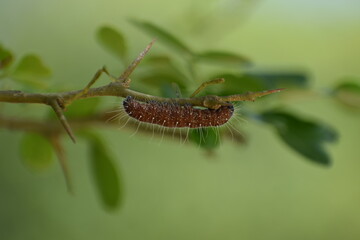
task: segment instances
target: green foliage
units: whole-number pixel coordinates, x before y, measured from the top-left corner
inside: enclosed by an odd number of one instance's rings
[[[348,81],[341,83],[335,87],[334,91],[334,95],[335,97],[338,101],[346,106],[353,108],[351,109],[356,109],[360,110],[360,80],[357,81],[359,82],[352,81]]]
[[[254,78],[261,80],[266,88],[305,88],[309,87],[308,77],[306,72],[297,71],[289,72],[284,71],[278,72],[268,71],[270,72],[254,72],[248,73],[248,75]]]
[[[252,76],[247,74],[241,74],[221,73],[223,74],[218,74],[215,76],[211,78],[213,79],[220,78],[224,78],[225,79],[225,83],[215,87],[218,89],[218,93],[221,95],[225,95],[238,94],[244,92],[253,91],[253,92],[257,91],[261,91],[266,89],[265,85],[262,81],[261,79]]]
[[[107,26],[102,26],[97,32],[97,38],[99,42],[104,48],[105,49],[112,54],[117,57],[125,63],[126,63],[127,59],[127,48],[125,39],[123,35],[118,31],[111,27]]]
[[[177,75],[170,72],[152,71],[139,77],[139,80],[146,85],[158,88],[163,85],[166,84],[172,83],[176,83],[182,91],[186,89],[186,85],[184,83],[182,78],[181,78]]]
[[[132,21],[130,22],[140,29],[147,33],[152,37],[157,39],[161,42],[185,57],[189,57],[193,56],[193,53],[188,46],[187,46],[177,38],[168,32],[153,24],[145,21],[130,20]]]
[[[188,80],[184,73],[175,66],[172,61],[168,56],[154,56],[146,59],[144,63],[144,67],[145,69],[143,73],[137,77],[138,81],[150,87],[157,89],[160,87],[173,83],[177,84],[181,91],[181,92],[185,92],[187,88],[187,84]],[[164,96],[166,95],[161,95]]]
[[[335,90],[338,91],[345,91],[354,93],[360,95],[360,82],[343,82],[335,87]]]
[[[287,145],[310,160],[320,164],[327,165],[331,165],[331,159],[329,155],[326,151],[323,146],[325,142],[333,142],[337,140],[338,136],[335,130],[323,124],[301,119],[289,113],[277,111],[268,111],[261,114],[261,119],[265,122],[270,124],[276,129],[278,134]]]
[[[32,133],[26,133],[23,137],[21,143],[21,154],[24,164],[30,168],[30,169],[38,171],[45,170],[53,163],[53,150],[52,146],[48,140],[43,136],[38,134]]]
[[[0,70],[5,69],[11,64],[13,60],[13,56],[11,52],[8,50],[4,48],[0,45]]]
[[[208,150],[212,150],[218,147],[220,142],[220,135],[217,128],[216,127],[212,127],[212,128],[191,129],[189,133],[189,140],[204,149]]]
[[[155,54],[148,56],[144,59],[145,64],[155,66],[171,66],[172,69],[173,65],[170,57],[166,55],[153,55]]]
[[[107,209],[112,210],[116,208],[121,204],[123,196],[123,188],[120,182],[121,178],[114,164],[114,160],[112,156],[111,156],[102,139],[94,133],[87,132],[82,134],[89,142],[91,167],[92,172],[98,192],[102,201],[102,202]]]
[[[146,67],[150,67],[155,70],[159,72],[167,72],[165,73],[176,75],[184,81],[187,80],[186,75],[180,70],[179,69],[170,57],[165,55],[157,55],[153,56],[149,56],[144,63]]]
[[[160,88],[161,96],[168,98],[176,98],[177,96],[177,91],[178,85],[176,83],[172,82],[172,83],[167,82],[160,85]]]
[[[77,118],[89,116],[95,113],[100,102],[100,98],[91,98],[89,99],[83,99],[76,101],[70,105],[67,109],[66,114],[67,117],[73,118]]]
[[[176,98],[179,91],[186,92],[193,87],[191,80],[204,79],[208,80],[220,78],[226,79],[224,84],[207,87],[201,94],[228,95],[279,88],[300,88],[305,89],[309,87],[308,73],[301,71],[269,71],[257,72],[242,68],[250,64],[250,60],[240,54],[214,50],[199,52],[193,50],[172,34],[149,22],[132,20],[132,24],[177,52],[182,57],[180,65],[178,59],[172,58],[170,54],[154,55],[147,56],[140,66],[143,71],[136,72],[136,81],[140,82],[149,87],[160,89],[162,97]],[[292,149],[313,162],[324,165],[331,165],[331,158],[323,145],[327,142],[334,142],[338,137],[336,131],[322,123],[305,120],[286,112],[278,111],[267,111],[259,114],[248,111],[247,116],[259,116],[263,123],[269,124],[274,127],[281,139]],[[102,202],[107,209],[112,210],[121,205],[123,197],[123,189],[121,176],[116,167],[113,158],[106,147],[106,143],[96,134],[89,132],[80,133],[89,142],[91,168],[95,183]],[[13,71],[4,71],[0,77],[10,77],[22,83],[37,87],[46,87],[46,79],[50,77],[51,73],[49,69],[37,55],[30,54],[23,57]],[[53,150],[50,142],[44,136],[31,133],[24,135],[21,144],[21,153],[25,164],[34,169],[40,170],[45,169],[52,163]],[[98,29],[96,36],[98,41],[102,47],[126,64],[128,51],[126,41],[122,33],[109,26],[104,26]],[[221,133],[219,128],[189,129],[188,140],[203,149],[208,151],[216,149],[220,145]],[[338,101],[346,105],[360,109],[360,84],[353,79],[344,82],[335,87],[332,93]],[[100,99],[96,98],[74,101],[67,109],[66,116],[70,118],[85,118],[96,114]],[[212,73],[213,77],[205,76],[200,76],[198,65],[203,63],[212,63],[222,67],[232,67],[230,71],[221,70],[217,73]],[[0,70],[8,69],[13,60],[13,56],[10,51],[0,46]]]
[[[207,90],[206,93],[209,94],[213,94],[228,95],[251,91],[251,92],[260,91],[268,89],[285,88],[306,88],[308,85],[308,76],[304,73],[286,73],[282,74],[264,73],[254,73],[248,72],[236,74],[224,72],[211,77],[211,79],[221,78],[225,78],[225,83],[219,86],[214,87],[216,91]]]
[[[240,66],[244,65],[248,65],[250,64],[250,60],[240,55],[232,53],[219,51],[209,51],[205,52],[199,53],[195,55],[195,61],[199,62],[212,63],[217,65],[219,64],[227,66],[231,65]]]
[[[323,164],[330,164],[330,157],[323,147],[323,143],[327,141],[330,142],[336,140],[336,133],[331,129],[322,124],[305,121],[287,113],[269,111],[261,115],[264,122],[271,124],[276,128],[279,135],[290,147],[312,161]],[[211,94],[220,95],[225,95],[238,94],[244,92],[252,92],[278,88],[309,88],[309,82],[308,74],[303,71],[265,71],[261,72],[255,71],[247,72],[239,69],[237,73],[222,72],[205,79],[225,78],[225,83],[221,85],[211,86],[205,89],[201,95],[207,95]],[[154,37],[177,52],[181,56],[186,60],[187,69],[192,76],[197,76],[197,68],[194,63],[213,63],[217,65],[228,66],[236,66],[238,67],[250,64],[250,60],[241,55],[237,54],[214,50],[199,53],[195,53],[175,36],[161,28],[151,23],[133,20],[132,23],[140,29]],[[188,82],[187,74],[182,72],[173,64],[170,56],[166,55],[159,56],[148,56],[143,65],[148,69],[137,78],[143,83],[154,88],[161,89],[162,96],[169,97],[174,97],[175,93],[170,83],[172,82],[177,84],[181,91],[186,91],[189,84],[184,84]],[[205,149],[214,149],[219,145],[220,134],[211,128],[191,130],[189,136],[190,140]]]
[[[39,56],[33,54],[29,54],[29,55],[24,56],[20,61],[11,75],[11,79],[12,78],[26,84],[28,84],[33,87],[42,88],[47,86],[47,82],[44,80],[46,80],[51,76],[51,72],[49,68],[45,65]]]

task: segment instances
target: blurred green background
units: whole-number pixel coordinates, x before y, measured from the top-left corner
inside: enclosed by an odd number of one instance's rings
[[[56,162],[48,172],[34,174],[23,166],[18,147],[22,133],[0,129],[0,239],[252,239],[360,239],[360,123],[360,115],[342,108],[329,98],[308,96],[287,102],[286,106],[307,117],[326,122],[336,128],[341,136],[339,142],[329,147],[334,162],[332,167],[328,168],[313,164],[291,150],[275,136],[272,128],[250,121],[244,123],[243,130],[250,136],[249,144],[243,147],[227,142],[222,145],[215,157],[209,158],[197,147],[157,140],[150,142],[148,136],[136,135],[130,138],[131,131],[101,130],[109,143],[108,148],[116,157],[116,166],[121,171],[125,189],[124,203],[119,210],[110,212],[104,210],[95,193],[89,167],[87,146],[81,141],[75,145],[65,139],[75,190],[75,196],[67,194],[61,170]],[[53,85],[59,88],[78,89],[85,85],[104,63],[116,76],[123,70],[123,66],[99,47],[94,36],[98,27],[108,24],[122,30],[126,35],[132,51],[129,56],[136,56],[151,39],[127,23],[128,18],[145,19],[163,27],[198,49],[203,50],[214,48],[236,52],[248,56],[259,66],[265,68],[301,68],[311,72],[312,86],[320,91],[333,86],[343,77],[360,76],[360,2],[355,0],[341,1],[296,1],[274,0],[252,1],[248,0],[176,1],[155,0],[151,1],[83,1],[1,0],[0,5],[0,40],[3,45],[14,50],[15,54],[36,53],[53,69]],[[31,111],[44,111],[45,106],[18,106],[2,103],[2,112],[14,116],[24,117]],[[157,43],[152,51],[156,52],[163,47]],[[120,101],[112,97],[113,102]]]

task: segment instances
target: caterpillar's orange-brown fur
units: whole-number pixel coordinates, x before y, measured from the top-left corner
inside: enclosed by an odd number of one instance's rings
[[[151,101],[144,103],[137,101],[129,95],[123,102],[124,109],[129,116],[138,120],[139,121],[171,128],[197,128],[221,126],[222,125],[229,121],[233,114],[234,110],[233,105],[227,106],[222,106],[218,109],[201,109],[188,105],[182,106],[177,104],[167,103],[160,103],[155,101]]]

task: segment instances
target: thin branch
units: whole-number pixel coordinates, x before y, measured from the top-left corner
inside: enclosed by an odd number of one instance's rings
[[[63,129],[59,128],[59,125],[54,123],[55,122],[48,122],[29,120],[23,120],[18,118],[18,117],[14,118],[10,118],[2,117],[0,114],[0,127],[5,128],[11,130],[18,130],[32,132],[37,132],[46,135],[58,134],[58,133]]]
[[[190,141],[186,136],[186,129],[176,129],[176,132],[172,129],[164,130],[159,131],[145,124],[140,124],[135,121],[127,121],[127,118],[118,117],[119,112],[112,110],[96,113],[85,118],[73,119],[69,119],[69,122],[75,131],[80,131],[89,127],[99,126],[100,127],[114,127],[125,126],[128,131],[138,131],[136,133],[148,135],[152,137],[166,137],[170,140],[185,142]],[[64,133],[62,128],[55,122],[50,120],[46,121],[37,121],[15,118],[9,118],[0,116],[0,127],[12,130],[35,132],[48,136],[58,136]],[[246,142],[246,137],[236,131],[224,128],[223,131],[225,137],[241,145]]]
[[[216,96],[210,95],[192,98],[165,98],[142,93],[126,88],[120,82],[113,82],[109,84],[101,87],[90,89],[84,94],[75,99],[76,100],[94,97],[111,96],[124,97],[131,96],[140,101],[147,102],[151,100],[161,102],[175,103],[181,105],[188,105],[212,108],[219,108],[215,105],[226,105],[225,102],[232,101],[253,101],[257,98],[284,90],[282,89],[269,90],[260,92],[251,92],[242,94],[227,96]],[[65,106],[69,105],[79,93],[82,93],[82,90],[65,92],[43,94],[39,93],[26,93],[19,91],[8,90],[10,91],[0,91],[0,102],[19,103],[40,103],[50,105],[51,100],[57,97],[61,99]]]
[[[131,96],[140,101],[146,102],[151,100],[161,102],[165,102],[176,103],[180,105],[189,105],[198,106],[216,109],[223,105],[228,105],[227,101],[252,101],[259,97],[280,91],[283,89],[278,89],[259,92],[249,92],[249,93],[223,97],[213,96],[193,97],[197,94],[204,88],[209,85],[223,83],[225,79],[217,79],[203,83],[192,95],[190,98],[164,98],[150,95],[134,91],[129,89],[130,81],[129,77],[154,44],[155,40],[153,40],[128,67],[119,78],[115,81],[105,68],[98,70],[93,78],[84,89],[75,91],[52,93],[25,93],[21,91],[14,90],[0,91],[0,102],[19,103],[35,103],[46,104],[54,107],[54,99],[61,100],[61,108],[64,108],[75,100],[92,97],[111,96],[125,97]],[[103,72],[107,74],[113,81],[109,84],[98,88],[89,88],[93,85]]]
[[[244,94],[242,94],[227,96],[226,96],[220,98],[224,101],[255,101],[256,99],[270,94],[279,92],[285,90],[284,88],[280,88],[280,89],[267,90],[258,92],[248,92]]]
[[[70,123],[75,131],[80,131],[89,127],[94,127],[95,124],[101,127],[115,127],[124,126],[128,129],[132,131],[138,131],[138,133],[157,136],[161,137],[163,133],[165,137],[184,140],[186,138],[184,133],[180,134],[180,131],[184,132],[185,130],[178,129],[174,133],[173,129],[159,133],[161,132],[157,132],[151,127],[149,127],[144,124],[139,125],[139,123],[135,121],[127,121],[127,118],[116,118],[119,113],[111,110],[105,112],[101,113],[94,114],[85,118],[73,119],[69,119],[69,125]],[[62,129],[59,124],[57,124],[53,121],[50,120],[46,121],[38,121],[28,120],[16,118],[9,118],[0,116],[0,127],[5,128],[12,130],[35,132],[43,134],[48,136],[54,135],[58,135],[63,133]],[[115,119],[111,121],[107,121],[110,119]]]
[[[211,95],[200,97],[193,97],[207,86],[213,84],[223,83],[225,79],[217,79],[204,83],[194,92],[190,98],[164,98],[150,95],[134,91],[129,89],[131,81],[129,77],[151,48],[155,40],[153,40],[128,67],[118,79],[116,79],[110,75],[104,67],[98,71],[84,89],[75,91],[52,93],[27,93],[15,90],[0,91],[0,102],[17,103],[34,103],[43,104],[51,106],[56,113],[62,125],[74,143],[75,143],[75,137],[63,113],[63,109],[74,101],[81,99],[93,97],[110,96],[126,97],[131,96],[139,101],[147,102],[151,100],[164,103],[175,103],[179,105],[188,105],[204,107],[213,109],[217,109],[225,105],[231,105],[230,101],[253,101],[257,98],[273,93],[281,91],[282,89],[269,90],[260,92],[251,92],[243,94],[228,96],[217,96]],[[101,73],[105,73],[114,81],[102,87],[94,88],[90,88],[100,76]]]

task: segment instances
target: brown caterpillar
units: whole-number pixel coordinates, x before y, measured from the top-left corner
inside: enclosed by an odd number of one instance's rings
[[[222,106],[218,109],[199,109],[189,105],[182,106],[180,105],[168,103],[161,103],[154,101],[150,101],[147,103],[141,103],[137,101],[129,95],[123,102],[124,109],[129,116],[139,121],[158,125],[171,128],[197,128],[221,126],[222,125],[229,121],[233,114],[234,110],[233,105],[227,106]]]

